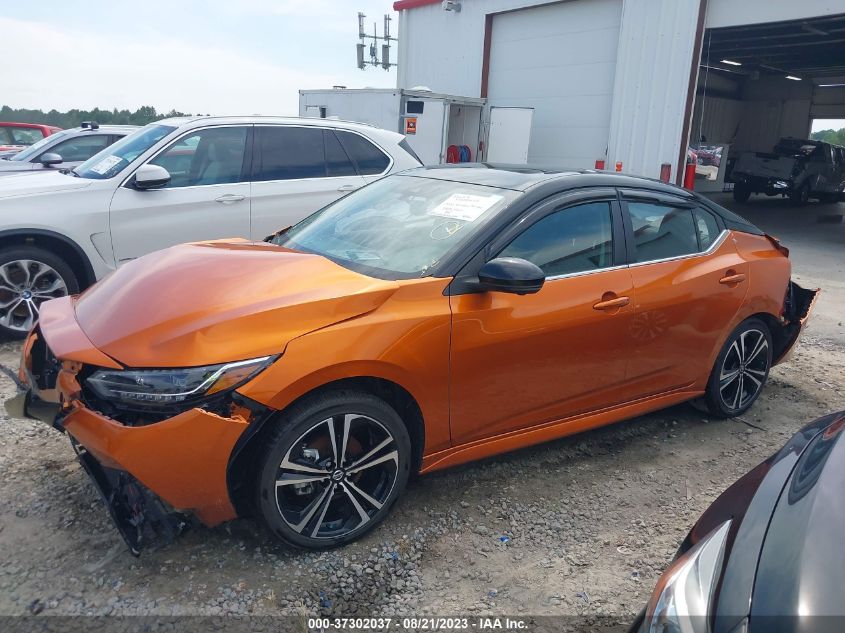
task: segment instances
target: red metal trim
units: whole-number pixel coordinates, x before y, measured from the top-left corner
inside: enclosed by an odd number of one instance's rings
[[[398,11],[416,8],[428,5],[440,3],[441,0],[398,0],[394,2],[393,7],[394,11]]]
[[[493,22],[494,14],[487,14],[485,17],[485,26],[483,48],[480,94],[480,98],[486,98],[488,94],[490,59]]]

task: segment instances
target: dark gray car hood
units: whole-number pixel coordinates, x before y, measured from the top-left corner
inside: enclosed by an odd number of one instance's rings
[[[808,616],[845,615],[845,466],[845,441],[841,440],[845,427],[845,412],[837,420],[814,438],[802,453],[776,504],[761,552],[751,604],[751,621],[773,615],[792,615],[812,626]]]

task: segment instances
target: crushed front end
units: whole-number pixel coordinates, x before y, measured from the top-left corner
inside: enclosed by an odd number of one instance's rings
[[[270,412],[227,388],[201,400],[184,399],[168,403],[146,397],[111,400],[104,396],[103,377],[138,375],[95,349],[76,322],[70,297],[44,304],[40,324],[25,341],[18,377],[22,391],[5,404],[11,416],[39,419],[68,434],[80,462],[103,497],[111,517],[134,555],[153,542],[170,541],[187,526],[189,512],[210,527],[238,516],[229,493],[227,474],[229,463],[250,423]],[[128,382],[121,394],[138,395],[130,387],[144,384],[142,379]],[[91,380],[99,375],[100,384]]]

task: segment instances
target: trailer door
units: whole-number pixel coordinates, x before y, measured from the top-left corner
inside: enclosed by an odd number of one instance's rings
[[[486,161],[494,163],[523,164],[528,163],[528,156],[534,110],[530,108],[504,107],[491,107],[488,139],[486,155]]]

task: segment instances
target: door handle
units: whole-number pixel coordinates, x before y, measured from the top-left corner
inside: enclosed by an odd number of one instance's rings
[[[229,194],[225,194],[215,199],[216,202],[223,204],[231,204],[245,199],[245,195]]]
[[[719,283],[726,285],[737,284],[745,280],[747,275],[740,273],[735,273],[729,270],[727,275],[719,280]]]
[[[342,192],[350,192],[355,190],[359,187],[358,186],[350,184],[346,184],[339,187],[338,187],[337,191]]]
[[[630,301],[630,298],[626,296],[620,296],[615,298],[600,301],[592,306],[596,310],[614,310],[628,305]]]

